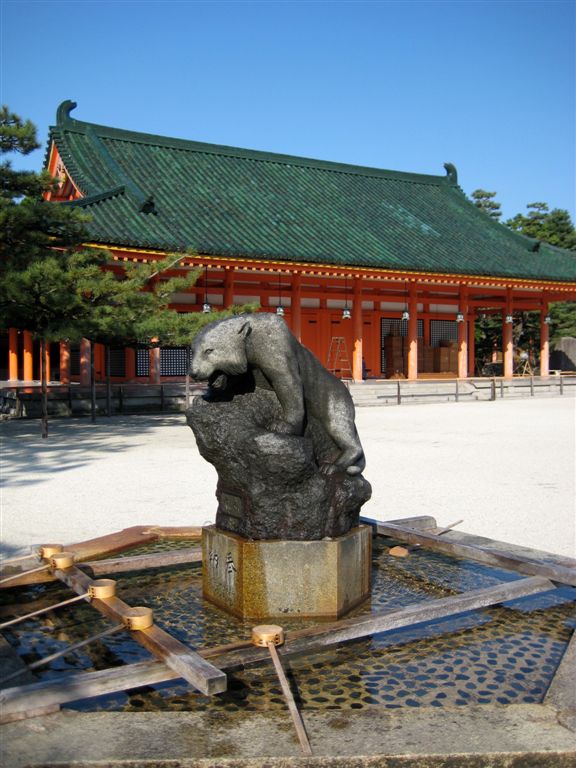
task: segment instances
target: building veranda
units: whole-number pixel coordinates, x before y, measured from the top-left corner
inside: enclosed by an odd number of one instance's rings
[[[479,315],[493,314],[502,319],[501,350],[504,377],[513,375],[514,356],[512,326],[515,312],[537,312],[540,318],[540,375],[549,375],[549,303],[576,300],[576,254],[524,237],[495,222],[473,205],[459,188],[456,169],[448,163],[442,176],[397,172],[161,137],[78,121],[70,116],[76,105],[66,101],[58,108],[56,125],[51,128],[45,167],[61,181],[53,203],[80,207],[90,214],[90,245],[111,251],[111,268],[120,272],[124,263],[156,261],[173,252],[194,252],[175,263],[173,275],[200,268],[202,276],[191,290],[173,296],[172,307],[179,312],[201,312],[205,304],[215,309],[254,302],[264,311],[281,313],[294,334],[325,364],[337,373],[360,381],[364,377],[474,376],[475,372],[474,328]],[[113,380],[157,382],[186,374],[186,349],[113,349],[110,370]],[[4,339],[6,377],[14,383],[38,378],[39,355],[29,332],[12,328]],[[51,344],[49,379],[89,383],[89,341],[75,347]],[[103,348],[95,345],[96,378],[105,376]]]

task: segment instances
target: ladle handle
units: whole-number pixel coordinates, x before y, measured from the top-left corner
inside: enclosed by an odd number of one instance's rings
[[[295,702],[274,643],[270,641],[267,644],[279,682],[291,716],[302,750],[305,755],[313,755],[312,751],[300,713]]]

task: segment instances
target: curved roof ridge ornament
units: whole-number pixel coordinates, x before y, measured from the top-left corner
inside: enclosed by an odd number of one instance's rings
[[[447,177],[452,184],[457,185],[458,183],[458,174],[455,165],[449,162],[443,164],[446,171]]]
[[[129,196],[136,202],[139,212],[147,214],[151,213],[155,214],[157,213],[152,195],[144,192],[128,175],[116,160],[112,156],[96,133],[92,126],[88,125],[85,130],[85,134],[89,138],[103,163]]]
[[[69,122],[75,122],[73,118],[70,117],[70,113],[77,107],[77,102],[70,100],[66,100],[61,103],[57,109],[56,118],[57,124],[60,125]]]

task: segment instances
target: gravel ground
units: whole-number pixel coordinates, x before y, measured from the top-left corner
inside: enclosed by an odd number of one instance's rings
[[[383,520],[425,514],[433,515],[442,526],[463,518],[460,530],[568,556],[576,555],[575,474],[575,398],[568,397],[358,408],[357,424],[367,457],[366,477],[373,485],[373,498],[362,508],[365,515]],[[135,525],[200,525],[215,520],[216,471],[199,456],[191,430],[181,414],[100,418],[95,425],[84,419],[52,420],[49,440],[41,440],[38,421],[10,421],[1,423],[2,455],[1,536],[3,553],[10,556],[38,543],[79,541]]]

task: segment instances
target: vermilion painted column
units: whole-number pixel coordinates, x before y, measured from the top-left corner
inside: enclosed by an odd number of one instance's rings
[[[511,289],[507,289],[506,306],[503,321],[503,351],[504,373],[504,377],[508,378],[512,378],[513,374],[513,322],[506,322],[506,318],[512,316],[512,296]]]
[[[359,382],[363,381],[362,372],[363,342],[362,307],[361,290],[361,278],[354,278],[352,317],[354,343],[353,341],[352,368],[352,374],[354,382]]]
[[[149,384],[160,384],[160,347],[152,347],[149,351]]]
[[[414,380],[418,378],[418,340],[417,336],[418,322],[417,311],[418,307],[417,300],[417,285],[411,282],[409,290],[409,301],[408,305],[409,311],[409,316],[407,332],[408,348],[408,380]]]
[[[549,376],[549,326],[546,320],[548,313],[548,306],[546,303],[541,310],[540,321],[540,375],[545,377]]]
[[[292,326],[292,332],[300,342],[301,340],[301,276],[298,272],[293,275],[291,294]]]
[[[126,379],[131,380],[136,377],[136,350],[133,348],[125,348],[125,373]]]
[[[458,323],[458,378],[466,378],[468,374],[468,343],[467,324],[468,308],[467,291],[466,287],[462,286],[460,291],[459,306],[459,311],[463,314],[464,320]]]
[[[100,343],[96,343],[94,351],[95,359],[95,376],[97,380],[101,380],[105,375],[105,352],[104,345]]]
[[[9,341],[8,366],[8,379],[11,381],[18,381],[18,330],[15,328],[10,328],[8,333]]]
[[[232,307],[233,303],[233,297],[234,281],[235,273],[234,269],[230,268],[225,270],[224,287],[223,304],[224,308]]]
[[[24,381],[33,381],[33,340],[32,333],[28,331],[24,331],[23,360],[23,377]]]
[[[90,386],[90,364],[91,344],[88,339],[82,338],[80,346],[80,384],[83,386]]]
[[[60,356],[60,384],[70,384],[70,344],[62,341],[59,346]]]

